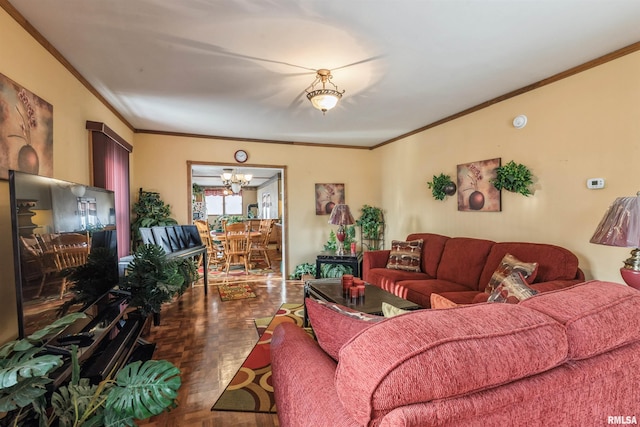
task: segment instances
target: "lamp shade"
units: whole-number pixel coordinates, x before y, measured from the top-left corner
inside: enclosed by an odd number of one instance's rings
[[[330,215],[329,223],[333,225],[350,225],[355,223],[354,219],[351,213],[348,205],[344,204],[337,204],[333,209]]]
[[[617,198],[610,207],[609,207],[590,240],[591,243],[622,247],[640,247],[640,197],[625,197]]]

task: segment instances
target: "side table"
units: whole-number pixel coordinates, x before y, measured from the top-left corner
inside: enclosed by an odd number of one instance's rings
[[[357,252],[356,254],[346,253],[343,255],[339,255],[334,252],[328,251],[324,251],[317,255],[316,264],[316,278],[320,278],[321,268],[321,264],[345,265],[350,266],[354,277],[360,277],[361,271],[361,264],[363,256],[362,252]]]

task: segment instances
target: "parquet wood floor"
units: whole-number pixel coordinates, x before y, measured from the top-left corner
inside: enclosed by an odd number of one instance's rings
[[[216,286],[209,284],[208,296],[204,296],[204,288],[201,284],[191,288],[177,300],[163,306],[160,326],[152,326],[150,334],[144,338],[157,344],[154,359],[167,359],[181,369],[182,386],[179,392],[179,406],[170,412],[159,415],[139,424],[139,426],[165,427],[184,426],[220,427],[227,426],[266,427],[279,426],[276,414],[218,411],[210,410],[251,350],[257,341],[258,335],[253,322],[255,318],[272,316],[283,302],[303,302],[303,283],[299,281],[284,281],[279,274],[274,277],[256,276],[250,277],[249,283],[256,293],[257,298],[221,302]]]

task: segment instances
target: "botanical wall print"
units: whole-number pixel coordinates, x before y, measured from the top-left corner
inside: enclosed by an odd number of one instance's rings
[[[491,184],[491,180],[494,179],[496,174],[495,169],[501,165],[501,158],[494,159],[479,161],[463,164],[457,166],[458,206],[458,211],[473,211],[496,212],[501,211],[501,203],[500,192]]]
[[[336,204],[345,204],[345,193],[344,184],[315,184],[316,215],[326,215],[330,214]]]
[[[0,179],[7,179],[9,169],[52,177],[53,173],[53,106],[0,73]]]

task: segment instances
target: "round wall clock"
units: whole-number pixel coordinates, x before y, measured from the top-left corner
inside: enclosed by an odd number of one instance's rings
[[[244,150],[237,150],[234,155],[235,160],[240,163],[243,163],[247,161],[248,159],[248,153]]]

